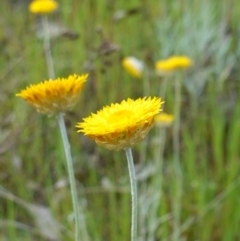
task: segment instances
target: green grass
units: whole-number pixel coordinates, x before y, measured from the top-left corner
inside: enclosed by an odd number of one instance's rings
[[[99,0],[79,1],[75,0],[67,1],[61,0],[59,12],[49,17],[50,21],[57,21],[79,34],[79,38],[74,40],[61,36],[52,40],[52,50],[56,75],[62,77],[75,73],[90,73],[80,101],[72,111],[66,114],[65,118],[71,144],[80,202],[83,209],[91,241],[115,241],[130,240],[131,202],[127,164],[124,152],[107,151],[82,135],[77,134],[75,126],[78,121],[105,105],[130,97],[135,98],[143,96],[144,92],[142,80],[134,79],[123,70],[121,63],[123,57],[132,55],[141,59],[148,68],[150,79],[150,96],[158,95],[163,80],[154,74],[154,61],[170,56],[183,54],[193,58],[194,66],[186,71],[186,76],[183,80],[181,111],[181,166],[183,174],[183,193],[180,204],[181,212],[179,229],[181,234],[178,240],[219,241],[227,241],[240,240],[239,228],[240,220],[239,200],[240,184],[239,176],[240,142],[240,90],[238,62],[240,55],[238,20],[240,9],[237,0],[203,1],[193,0],[171,1],[164,0],[140,1],[115,1]],[[14,94],[27,85],[40,82],[48,77],[41,40],[37,39],[34,32],[34,17],[27,10],[27,5],[20,3],[11,6],[6,0],[0,4],[3,11],[0,18],[0,47],[1,51],[0,64],[0,108],[1,112],[0,127],[0,205],[0,240],[13,240],[23,241],[38,240],[43,241],[50,240],[46,236],[36,220],[41,217],[27,208],[31,203],[39,211],[42,206],[49,209],[49,214],[62,228],[57,240],[73,240],[74,223],[72,219],[72,207],[63,150],[56,118],[41,115]],[[173,208],[175,188],[177,181],[174,170],[172,139],[172,126],[166,130],[166,139],[163,157],[154,155],[158,134],[157,127],[153,127],[147,139],[146,160],[142,161],[141,156],[143,145],[139,144],[133,150],[137,173],[139,177],[139,241],[172,240],[174,223]],[[173,78],[169,77],[165,98],[164,111],[172,114],[174,107]],[[102,52],[105,41],[118,46],[120,50],[107,54]],[[120,10],[126,11],[127,15],[118,21],[114,21],[113,15]],[[27,205],[23,205],[7,194],[13,194]],[[49,231],[46,220],[42,219],[42,223],[46,223],[45,230]]]

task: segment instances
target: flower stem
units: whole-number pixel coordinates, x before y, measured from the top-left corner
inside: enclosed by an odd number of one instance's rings
[[[68,138],[65,124],[64,120],[63,115],[64,114],[60,113],[58,115],[58,121],[60,129],[62,139],[67,163],[68,174],[69,178],[71,193],[73,206],[75,218],[75,241],[79,241],[80,239],[80,213],[78,200],[77,195],[76,185],[74,175],[74,171],[72,158],[71,154],[69,141]],[[81,235],[81,240],[88,241],[89,239],[85,225],[84,219],[81,225],[82,230]]]
[[[159,94],[160,98],[164,100],[165,98],[166,93],[167,89],[168,77],[164,76],[161,83],[160,88]]]
[[[51,50],[50,39],[49,31],[48,20],[47,16],[41,16],[42,26],[44,39],[43,40],[43,44],[45,57],[47,65],[48,73],[49,78],[54,79],[55,77],[54,67],[53,62]]]
[[[157,219],[161,220],[161,217],[159,217],[159,212],[161,212],[161,202],[163,190],[163,157],[166,139],[166,128],[162,127],[159,128],[157,128],[156,143],[155,141],[154,152],[154,164],[153,162],[155,173],[154,171],[154,176],[152,184],[151,182],[152,187],[153,185],[152,190],[158,190],[157,192],[153,191],[151,199],[152,203],[151,208],[149,208],[148,215],[148,231],[149,237],[154,237],[157,231],[158,227],[159,226],[155,224]],[[154,238],[150,239],[151,240]]]
[[[69,141],[68,138],[65,124],[63,116],[63,113],[59,113],[58,116],[58,121],[62,139],[66,158],[69,179],[72,199],[75,221],[75,241],[79,241],[80,239],[80,228],[82,229],[81,236],[81,238],[85,241],[89,241],[89,238],[86,227],[84,217],[83,215],[82,222],[81,224],[80,220],[80,210],[77,195],[76,185],[74,175],[74,171],[72,158],[71,154]],[[49,78],[54,79],[55,79],[55,74],[53,60],[51,50],[51,48],[49,30],[48,21],[47,16],[41,16],[42,26],[44,35],[43,44],[44,52],[47,65],[48,73]]]
[[[143,95],[145,96],[149,96],[150,89],[149,78],[149,72],[146,65],[144,66],[143,77]],[[142,164],[145,160],[146,162],[146,157],[148,141],[148,140],[147,136],[142,142],[141,146],[140,157],[140,161]]]
[[[174,116],[175,120],[173,126],[173,138],[174,160],[174,166],[177,184],[176,182],[175,186],[175,195],[173,207],[174,217],[174,225],[173,240],[176,241],[179,239],[180,231],[181,206],[182,190],[182,173],[180,161],[180,123],[181,101],[181,79],[176,78],[175,81],[175,91]]]
[[[146,65],[144,66],[143,77],[143,92],[144,96],[149,96],[150,88],[149,73],[149,72]]]
[[[132,152],[131,148],[126,148],[125,150],[127,158],[128,164],[129,173],[131,189],[132,203],[132,210],[131,229],[131,241],[136,241],[137,239],[137,208],[138,204],[137,193],[137,184],[135,172],[133,159]]]

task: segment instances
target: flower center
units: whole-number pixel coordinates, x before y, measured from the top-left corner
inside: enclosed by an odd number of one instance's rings
[[[118,111],[114,113],[107,118],[107,122],[110,124],[111,123],[119,123],[126,122],[130,117],[131,116],[133,115],[133,112],[129,110],[120,110],[122,111]]]

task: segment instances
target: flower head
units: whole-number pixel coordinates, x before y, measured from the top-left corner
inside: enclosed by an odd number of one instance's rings
[[[158,73],[170,73],[175,70],[180,69],[184,69],[190,67],[192,64],[192,60],[189,58],[185,56],[173,56],[165,60],[161,60],[156,62],[155,67]]]
[[[148,97],[150,98],[140,98],[136,100],[129,99],[125,100],[120,103],[112,104],[110,106],[106,106],[95,114],[93,114],[89,117],[83,119],[83,122],[78,123],[76,127],[80,129],[76,132],[82,132],[90,138],[95,140],[97,144],[109,149],[118,150],[129,147],[131,147],[143,139],[144,139],[147,134],[153,125],[154,121],[154,116],[160,112],[162,103],[160,98],[154,97],[155,98]]]
[[[67,78],[59,78],[55,80],[47,80],[35,85],[31,85],[25,89],[15,95],[20,97],[27,101],[29,104],[34,106],[39,112],[47,114],[53,114],[69,110],[78,102],[79,98],[79,94],[82,90],[83,84],[86,80],[88,75],[80,75],[82,76],[75,75],[71,75]]]
[[[174,116],[166,113],[161,113],[159,114],[154,117],[154,121],[157,126],[163,127],[167,127],[171,125],[174,119]]]
[[[135,57],[127,57],[123,59],[122,64],[123,66],[130,75],[136,78],[141,78],[143,73],[144,66],[142,62],[138,59]]]
[[[173,56],[169,58],[168,61],[176,68],[187,68],[191,66],[193,65],[191,64],[193,64],[191,59],[189,57],[185,56]]]
[[[29,7],[29,11],[32,13],[37,14],[46,14],[51,13],[57,9],[58,7],[58,3],[56,1],[52,0],[34,0],[30,3]]]

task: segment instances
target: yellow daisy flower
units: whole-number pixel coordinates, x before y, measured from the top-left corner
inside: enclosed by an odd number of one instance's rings
[[[80,75],[82,76],[75,75],[71,75],[67,78],[59,78],[55,80],[47,80],[35,85],[31,85],[25,89],[15,95],[20,97],[27,101],[29,104],[34,106],[39,112],[50,115],[61,112],[64,112],[71,109],[79,100],[79,94],[83,88],[83,84],[86,80],[88,75]]]
[[[154,121],[157,126],[163,127],[167,127],[171,125],[174,119],[174,116],[166,113],[161,113],[159,114],[154,117]]]
[[[29,5],[29,10],[31,13],[38,14],[46,14],[51,13],[57,9],[58,7],[58,3],[56,1],[52,0],[33,0]]]
[[[173,56],[165,60],[163,60],[157,61],[155,65],[155,69],[156,69],[158,73],[162,74],[166,73],[170,73],[175,70],[180,69],[188,68],[189,67],[193,64],[191,59],[186,56]]]
[[[173,65],[173,63],[167,60],[159,60],[161,61],[157,61],[155,65],[156,70],[159,71],[166,72],[171,71],[175,69],[175,65]]]
[[[154,116],[160,112],[162,103],[161,99],[157,97],[151,98],[152,97],[146,98],[140,98],[136,100],[129,99],[125,100],[120,103],[112,104],[110,106],[106,106],[95,114],[91,114],[91,116],[83,119],[83,122],[80,122],[75,126],[80,129],[76,132],[81,132],[90,138],[96,141],[96,143],[108,149],[118,150],[126,148],[131,147],[143,139],[144,139],[154,123]]]
[[[187,68],[191,66],[193,65],[191,64],[193,64],[191,59],[186,56],[173,56],[169,58],[168,61],[172,63],[172,65],[176,68]]]
[[[122,64],[123,66],[130,75],[136,78],[141,78],[143,74],[144,65],[143,64],[140,60],[136,58],[131,56],[132,57],[127,57],[123,59]]]

